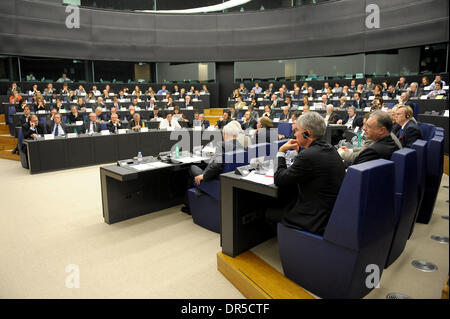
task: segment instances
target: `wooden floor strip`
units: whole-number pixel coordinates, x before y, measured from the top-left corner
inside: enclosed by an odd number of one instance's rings
[[[219,251],[217,254],[217,266],[219,271],[247,298],[252,299],[315,299],[315,297],[299,286],[287,278],[263,260],[250,251],[248,251],[234,258],[228,256]]]

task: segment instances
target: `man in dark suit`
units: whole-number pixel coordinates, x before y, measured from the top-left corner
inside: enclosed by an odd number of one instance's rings
[[[337,120],[337,124],[347,125],[348,129],[353,130],[357,127],[362,127],[363,125],[363,117],[359,116],[356,115],[356,112],[355,107],[352,106],[348,108],[347,113],[342,120]]]
[[[139,131],[144,125],[143,121],[141,121],[140,114],[138,113],[134,113],[133,118],[129,123],[130,128],[134,131]]]
[[[38,119],[37,115],[34,114],[30,116],[29,121],[29,122],[24,124],[22,128],[23,128],[23,131],[24,139],[30,139],[39,137],[39,135],[43,135],[48,133],[47,132],[46,128],[43,124],[39,122],[39,117]]]
[[[204,114],[203,113],[199,115],[199,120],[201,124],[202,129],[207,129],[210,125],[210,124],[209,120],[205,120],[204,118]]]
[[[31,109],[29,105],[25,105],[23,110],[24,114],[19,117],[19,125],[22,126],[24,125],[22,124],[28,123],[29,118],[31,115]]]
[[[62,118],[61,114],[57,113],[54,116],[53,121],[49,122],[48,125],[48,132],[49,134],[53,134],[55,136],[63,136],[66,134],[67,130],[66,125],[62,122]]]
[[[309,112],[301,116],[297,121],[297,128],[296,139],[292,139],[280,147],[277,154],[278,166],[274,175],[274,183],[278,186],[281,199],[274,205],[270,205],[266,212],[266,217],[270,223],[280,221],[287,226],[295,228],[316,234],[323,234],[327,224],[343,179],[345,175],[345,169],[342,161],[336,149],[322,140],[326,130],[326,125],[321,116],[315,112]],[[295,158],[289,169],[286,164],[286,151],[293,149],[300,153]],[[289,190],[289,196],[282,195]],[[300,151],[300,147],[305,149]]]
[[[326,124],[335,124],[337,123],[339,119],[339,115],[334,111],[334,109],[333,105],[329,104],[331,105],[327,105],[326,109],[326,113],[324,115],[324,119]]]
[[[366,104],[364,100],[362,100],[360,92],[356,92],[354,95],[354,97],[353,106],[357,109],[364,109],[366,106]]]
[[[248,112],[245,112],[243,122],[241,125],[242,130],[252,129],[256,129],[257,123],[257,122],[253,117],[252,119],[250,111],[246,111]]]
[[[418,139],[423,139],[423,135],[418,125],[413,119],[413,111],[411,107],[404,105],[397,107],[396,114],[396,121],[400,127],[396,135],[399,139],[403,147],[410,147]]]
[[[223,117],[217,122],[216,127],[220,129],[221,129],[231,121],[230,117],[229,119],[229,114],[226,110],[223,114]]]
[[[156,105],[153,110],[150,114],[149,119],[152,120],[157,120],[159,118],[164,118],[164,114],[161,112],[160,111],[158,107]]]
[[[89,115],[89,119],[83,126],[81,130],[82,130],[82,132],[87,134],[94,133],[99,133],[101,130],[101,126],[99,122],[95,113],[93,112],[92,111]]]
[[[353,164],[358,164],[377,159],[383,159],[390,160],[393,152],[397,151],[399,148],[390,135],[393,124],[391,116],[386,112],[379,110],[375,110],[369,117],[364,127],[366,138],[375,142],[363,150],[354,160]]]
[[[289,120],[291,117],[290,111],[290,107],[287,105],[283,107],[283,111],[281,115],[280,116],[280,121],[289,121]]]
[[[120,129],[124,128],[121,122],[118,117],[117,113],[113,113],[115,114],[111,114],[111,120],[107,123],[107,127],[110,132],[113,133],[117,133],[119,129]]]
[[[223,169],[223,163],[225,162],[224,155],[225,153],[234,151],[240,149],[244,149],[244,146],[241,145],[237,139],[240,132],[239,128],[233,124],[229,124],[224,126],[222,130],[223,141],[218,144],[216,148],[215,153],[208,163],[207,167],[203,170],[199,167],[193,164],[190,169],[190,181],[194,178],[195,185],[200,185],[202,181],[208,181],[216,178],[222,173]],[[186,213],[190,212],[189,204],[187,198],[185,198],[185,206],[181,210]],[[192,187],[192,183],[190,182],[188,184],[188,188]]]

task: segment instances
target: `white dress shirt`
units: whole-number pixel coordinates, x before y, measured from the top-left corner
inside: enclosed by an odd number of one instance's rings
[[[163,119],[160,124],[159,128],[162,129],[167,129],[169,127],[177,128],[181,128],[180,124],[178,122],[175,118],[172,118],[172,119],[169,126],[169,121],[167,119]]]

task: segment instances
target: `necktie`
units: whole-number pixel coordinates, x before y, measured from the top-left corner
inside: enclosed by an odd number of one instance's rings
[[[169,127],[171,127],[171,122],[169,120]]]
[[[55,132],[55,134],[53,135],[58,136],[58,129],[59,125],[56,125]]]

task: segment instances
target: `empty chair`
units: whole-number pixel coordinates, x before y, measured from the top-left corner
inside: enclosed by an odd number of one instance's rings
[[[427,167],[424,194],[417,218],[417,222],[421,223],[428,224],[431,218],[436,200],[440,185],[443,172],[444,141],[444,136],[435,136],[428,142],[427,149]]]
[[[188,190],[188,196],[189,204],[194,223],[209,230],[220,233],[221,229],[220,198],[220,178],[219,178],[208,181],[202,181],[197,187],[201,192],[197,191],[195,187]],[[228,152],[224,154],[223,173],[234,171],[237,167],[249,164],[248,163],[248,156],[246,151],[242,150],[237,150],[233,152]]]
[[[395,227],[394,235],[388,257],[386,263],[386,268],[392,264],[401,254],[405,248],[416,213],[417,207],[418,182],[417,179],[418,168],[417,163],[417,153],[414,149],[404,148],[393,153],[391,159],[395,165],[395,200],[394,205]]]
[[[18,130],[18,147],[20,159],[22,167],[27,169],[29,168],[27,159],[27,155],[22,149],[23,145],[22,143],[24,138],[22,128],[21,126]]]
[[[438,136],[443,136],[443,137],[445,136],[445,132],[444,128],[438,127],[436,127],[435,136],[440,135]]]
[[[428,141],[434,137],[436,129],[435,125],[426,123],[418,122],[419,128],[421,129],[423,136],[424,140]]]
[[[317,235],[287,227],[282,224],[278,224],[278,242],[281,260],[284,272],[287,277],[306,289],[322,298],[361,298],[368,294],[376,284],[370,286],[366,284],[369,274],[379,270],[380,278],[384,267],[394,232],[394,162],[381,159],[351,166],[347,171],[323,236]]]
[[[416,140],[410,147],[415,150],[417,154],[417,178],[418,186],[417,199],[417,203],[416,210],[414,218],[411,223],[410,228],[410,232],[408,238],[409,239],[413,232],[418,213],[420,208],[424,193],[426,176],[427,166],[427,146],[428,142],[423,140]]]

